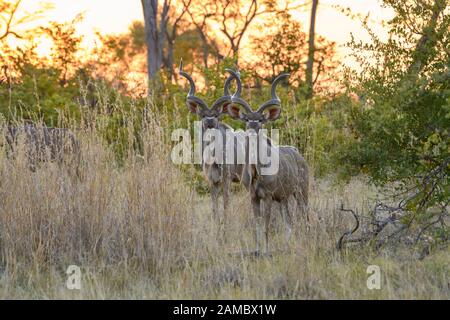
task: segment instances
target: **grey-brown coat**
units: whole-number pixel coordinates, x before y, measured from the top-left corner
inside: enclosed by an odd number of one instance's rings
[[[26,124],[18,126],[9,126],[5,128],[4,138],[8,146],[13,152],[18,146],[19,141],[23,136],[24,147],[31,171],[36,171],[36,169],[39,162],[54,161],[61,163],[66,160],[70,162],[69,166],[75,170],[77,175],[79,175],[79,169],[81,152],[79,142],[71,130],[64,128],[60,128],[40,126],[33,124]]]
[[[271,140],[267,138],[258,140],[258,151],[262,142],[273,152],[278,153],[279,167],[276,173],[269,175],[261,174],[263,166],[259,161],[255,164],[250,163],[248,154],[244,169],[242,182],[249,191],[254,215],[256,220],[256,229],[255,236],[257,253],[259,252],[264,224],[265,240],[265,250],[268,251],[269,227],[272,203],[275,201],[280,203],[286,230],[286,240],[289,240],[292,228],[292,217],[288,209],[288,199],[294,196],[301,212],[307,216],[309,180],[309,169],[306,161],[296,148],[291,146],[274,146]],[[281,112],[281,103],[275,91],[278,83],[289,74],[283,74],[276,78],[272,85],[272,99],[260,106],[257,111],[253,111],[249,104],[240,97],[242,86],[238,75],[233,73],[238,85],[238,90],[232,98],[232,104],[228,109],[229,114],[234,118],[246,122],[246,129],[259,133],[264,123],[278,119]],[[246,142],[246,152],[249,153],[249,143]]]

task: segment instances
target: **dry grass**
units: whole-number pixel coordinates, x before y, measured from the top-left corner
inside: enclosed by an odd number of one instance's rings
[[[28,171],[25,156],[7,157],[5,152],[0,152],[0,298],[88,298],[111,298],[254,299],[334,299],[427,298],[448,299],[450,295],[450,251],[435,253],[421,262],[405,248],[394,252],[387,250],[375,253],[367,248],[351,248],[342,254],[335,250],[336,239],[350,224],[337,209],[342,201],[354,208],[365,208],[376,192],[361,180],[356,180],[343,187],[334,187],[326,181],[317,182],[312,188],[311,203],[312,222],[309,230],[301,223],[288,251],[283,244],[283,233],[279,230],[275,213],[271,256],[256,258],[240,254],[253,248],[252,217],[248,198],[244,190],[234,194],[224,238],[220,236],[216,223],[211,218],[209,198],[200,196],[187,187],[186,179],[170,162],[168,146],[163,143],[162,131],[152,130],[142,136],[145,148],[143,157],[130,154],[123,166],[117,166],[112,153],[95,132],[78,134],[82,143],[82,179],[73,178],[64,165],[44,162],[36,172]],[[66,289],[66,267],[74,264],[80,266],[82,273],[81,291]],[[380,265],[382,275],[381,290],[368,290],[366,267],[372,264]]]

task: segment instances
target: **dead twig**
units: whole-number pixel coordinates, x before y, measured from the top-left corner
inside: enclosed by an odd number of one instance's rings
[[[344,239],[357,231],[360,225],[359,219],[358,216],[353,210],[344,208],[343,204],[341,204],[341,206],[340,211],[345,212],[351,212],[353,216],[355,219],[356,223],[353,229],[347,231],[339,238],[337,246],[337,249],[340,250],[342,249],[344,242],[345,244]],[[349,239],[345,242],[358,242],[358,239]]]

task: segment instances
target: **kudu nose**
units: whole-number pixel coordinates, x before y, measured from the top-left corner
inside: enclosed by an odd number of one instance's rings
[[[214,118],[206,118],[204,122],[205,128],[210,129],[215,128],[216,126],[216,122]]]
[[[253,130],[256,134],[260,128],[260,126],[258,122],[254,121],[249,121],[247,124],[247,129],[249,130]]]

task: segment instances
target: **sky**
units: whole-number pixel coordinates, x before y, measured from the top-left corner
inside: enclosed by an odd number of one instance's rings
[[[80,13],[84,13],[84,19],[79,26],[79,33],[83,35],[85,40],[85,46],[94,46],[94,34],[96,30],[102,33],[118,33],[125,32],[133,20],[143,20],[141,0],[46,0],[54,5],[54,9],[47,13],[44,19],[51,21],[57,21],[61,22],[70,20]],[[316,33],[337,42],[339,55],[344,61],[347,52],[343,45],[349,40],[351,31],[358,39],[367,40],[368,36],[362,29],[359,23],[347,17],[333,6],[339,6],[352,9],[355,13],[370,14],[372,25],[376,32],[382,35],[384,31],[380,24],[381,20],[390,17],[390,12],[380,6],[380,0],[320,0],[318,13],[316,21]],[[304,10],[301,12],[297,12],[293,15],[308,29],[309,21],[309,12]],[[22,7],[30,10],[41,1],[37,0],[23,0]],[[44,43],[41,50],[44,54],[47,49]]]

